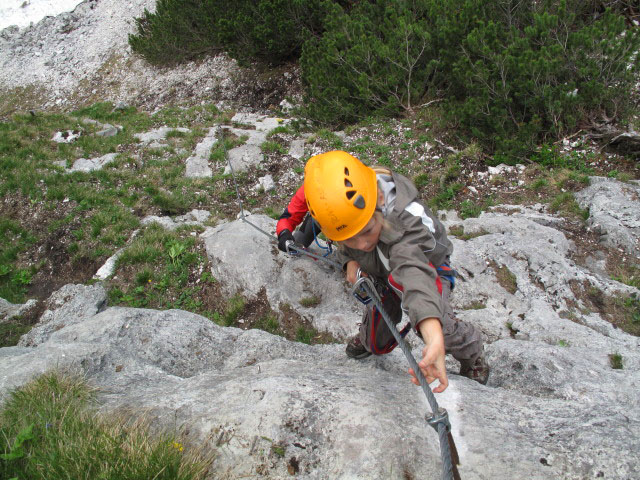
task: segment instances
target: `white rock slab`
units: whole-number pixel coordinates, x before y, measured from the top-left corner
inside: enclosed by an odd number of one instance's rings
[[[204,139],[196,146],[192,155],[185,161],[186,165],[186,177],[191,178],[205,178],[212,177],[213,172],[209,165],[209,159],[213,146],[217,143],[218,139],[217,137],[219,129],[218,127],[211,127]]]

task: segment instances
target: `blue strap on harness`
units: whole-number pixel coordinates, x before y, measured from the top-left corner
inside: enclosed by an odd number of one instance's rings
[[[315,220],[311,219],[314,238],[314,240],[317,246],[323,250],[327,251],[326,252],[322,257],[326,257],[331,254],[333,250],[331,242],[328,242],[326,247],[321,245],[318,240],[318,236],[315,225]]]
[[[448,264],[445,263],[436,268],[438,275],[447,279],[451,284],[451,290],[455,289],[455,278],[456,274],[455,270],[451,268]]]

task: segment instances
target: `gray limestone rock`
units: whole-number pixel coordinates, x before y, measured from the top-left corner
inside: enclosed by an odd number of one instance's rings
[[[248,137],[245,143],[228,151],[228,161],[235,172],[239,172],[247,170],[257,165],[263,161],[264,157],[260,147],[266,140],[266,132],[258,130],[246,130],[234,128],[230,132],[239,137]],[[224,174],[232,173],[229,165],[225,165]]]
[[[295,462],[299,479],[354,478],[440,478],[441,468],[437,435],[422,418],[429,409],[421,390],[409,383],[405,360],[399,351],[359,361],[346,359],[342,345],[303,345],[260,331],[220,327],[198,315],[176,310],[163,311],[123,308],[111,308],[95,313],[85,311],[80,322],[67,321],[32,348],[14,347],[0,349],[0,396],[50,368],[83,372],[101,391],[100,398],[105,412],[121,408],[145,412],[157,427],[188,429],[191,442],[205,443],[219,453],[209,478],[289,478],[288,468]],[[640,418],[637,393],[639,380],[637,348],[627,350],[629,369],[613,371],[587,348],[551,346],[535,342],[507,339],[493,343],[487,352],[494,369],[492,385],[484,386],[450,373],[450,387],[436,399],[450,414],[452,433],[461,458],[460,473],[465,480],[526,478],[536,479],[633,478],[640,466],[636,452],[640,447]],[[75,300],[85,295],[84,304],[93,304],[92,292],[79,290]],[[284,457],[273,454],[272,445],[281,446]]]
[[[106,137],[111,137],[117,135],[120,130],[119,128],[115,126],[108,124],[104,124],[102,129],[96,133],[97,136]]]
[[[250,113],[237,113],[231,120],[237,124],[244,125],[252,128],[234,128],[230,129],[231,133],[240,138],[248,137],[245,143],[228,151],[228,161],[235,172],[245,171],[257,165],[263,161],[264,157],[261,150],[261,145],[266,141],[268,132],[280,126],[288,124],[289,120]],[[231,173],[231,169],[229,165],[225,165],[224,175]]]
[[[211,215],[209,211],[194,209],[186,214],[173,218],[169,217],[151,216],[147,216],[141,220],[142,225],[148,225],[152,223],[156,223],[168,230],[174,230],[179,227],[186,225],[203,225]]]
[[[71,143],[81,136],[82,132],[75,130],[68,130],[66,131],[61,131],[55,133],[51,140],[57,143]]]
[[[211,168],[209,166],[209,158],[212,148],[217,142],[218,127],[211,127],[204,139],[196,146],[192,155],[185,161],[186,165],[186,177],[191,178],[196,178],[211,177],[213,173]]]
[[[37,301],[33,299],[28,300],[25,304],[13,304],[2,298],[0,298],[0,323],[8,321],[16,317],[18,317],[27,313],[37,305]]]
[[[52,294],[47,303],[47,309],[42,315],[37,325],[29,332],[22,336],[18,344],[20,346],[35,346],[47,341],[51,334],[67,326],[81,323],[88,318],[93,316],[105,307],[107,299],[106,291],[100,283],[91,286],[77,285],[67,285]]]
[[[99,280],[105,280],[111,276],[115,271],[117,261],[124,251],[123,249],[117,251],[110,257],[107,260],[98,270],[95,274],[93,278]]]
[[[81,158],[76,160],[73,164],[71,168],[66,169],[66,173],[71,173],[79,171],[82,172],[88,172],[97,170],[101,170],[105,166],[113,161],[119,154],[117,153],[109,153],[100,157],[89,159]]]
[[[346,358],[343,345],[303,345],[261,331],[219,327],[201,316],[176,310],[164,311],[103,307],[107,295],[100,286],[66,286],[52,296],[39,324],[14,347],[0,349],[0,395],[53,367],[81,371],[102,390],[103,410],[126,408],[146,411],[158,427],[185,427],[193,442],[204,442],[219,452],[209,478],[290,478],[288,467],[296,463],[300,479],[439,478],[440,464],[437,436],[423,421],[428,407],[422,392],[408,381],[406,361],[398,349],[388,355],[356,361]],[[460,472],[463,479],[632,479],[640,470],[640,367],[640,340],[616,328],[587,306],[579,288],[594,288],[611,297],[622,297],[639,291],[577,264],[570,257],[576,247],[558,228],[561,220],[539,207],[504,207],[464,221],[447,213],[444,224],[462,226],[465,234],[478,234],[467,240],[455,238],[452,265],[460,273],[451,300],[459,317],[478,326],[486,337],[485,353],[492,372],[486,387],[458,375],[456,362],[448,361],[450,387],[436,398],[448,411],[461,460]],[[344,340],[356,331],[361,309],[346,289],[342,274],[306,257],[288,257],[278,251],[272,239],[246,222],[268,233],[275,231],[275,221],[261,214],[209,228],[202,234],[213,272],[227,294],[265,295],[274,309],[287,303],[321,330]],[[619,354],[625,368],[613,370],[609,358]],[[302,307],[301,300],[314,296],[320,301],[316,307]],[[284,448],[284,458],[272,453],[274,443]],[[421,353],[412,334],[415,357]]]
[[[275,183],[271,175],[266,175],[258,179],[258,183],[253,188],[253,190],[261,190],[265,192],[271,191],[275,189]]]
[[[302,158],[304,155],[304,149],[305,141],[303,140],[293,140],[291,143],[290,148],[288,154],[293,157],[293,158],[298,159]]]
[[[165,140],[169,132],[176,131],[184,133],[188,133],[190,130],[187,128],[183,128],[159,127],[161,128],[154,129],[148,132],[135,134],[134,137],[142,143],[147,145],[155,143],[160,146],[165,146],[162,144],[156,142],[161,142]]]
[[[202,234],[214,276],[225,279],[224,287],[229,294],[240,292],[253,298],[263,290],[271,304],[277,310],[282,304],[288,304],[301,315],[310,319],[318,330],[330,332],[338,338],[346,338],[357,332],[357,322],[360,316],[358,304],[343,286],[344,276],[330,268],[324,267],[324,263],[305,257],[290,257],[279,251],[270,238],[242,220],[238,220],[209,229]],[[263,215],[249,215],[247,220],[266,232],[275,232],[275,220]],[[319,304],[314,307],[303,307],[300,302],[305,298],[318,300]],[[312,245],[313,253],[320,254],[324,253]]]
[[[580,207],[589,209],[589,216],[588,223],[593,230],[600,235],[601,242],[611,247],[620,248],[630,255],[640,258],[640,210],[639,206],[640,192],[640,185],[633,183],[623,183],[616,180],[600,177],[590,177],[591,185],[575,195]]]

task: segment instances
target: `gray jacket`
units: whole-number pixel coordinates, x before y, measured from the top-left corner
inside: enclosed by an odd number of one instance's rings
[[[369,252],[352,249],[342,244],[338,251],[338,260],[342,261],[343,269],[348,261],[355,260],[360,264],[363,271],[384,283],[388,281],[397,291],[400,286],[403,309],[407,312],[413,327],[421,320],[433,317],[441,319],[443,315],[441,297],[436,284],[438,274],[435,268],[447,262],[454,247],[447,237],[445,227],[430,210],[417,200],[418,191],[411,181],[402,175],[392,172],[391,175],[378,174],[378,188],[382,189],[385,195],[385,207],[382,212],[390,228],[383,228],[376,250]]]

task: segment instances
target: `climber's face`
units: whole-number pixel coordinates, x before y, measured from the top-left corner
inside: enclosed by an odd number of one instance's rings
[[[371,219],[362,230],[352,237],[343,241],[344,245],[350,248],[360,250],[367,252],[371,252],[375,249],[378,242],[383,225],[383,219],[380,213],[376,212]]]

